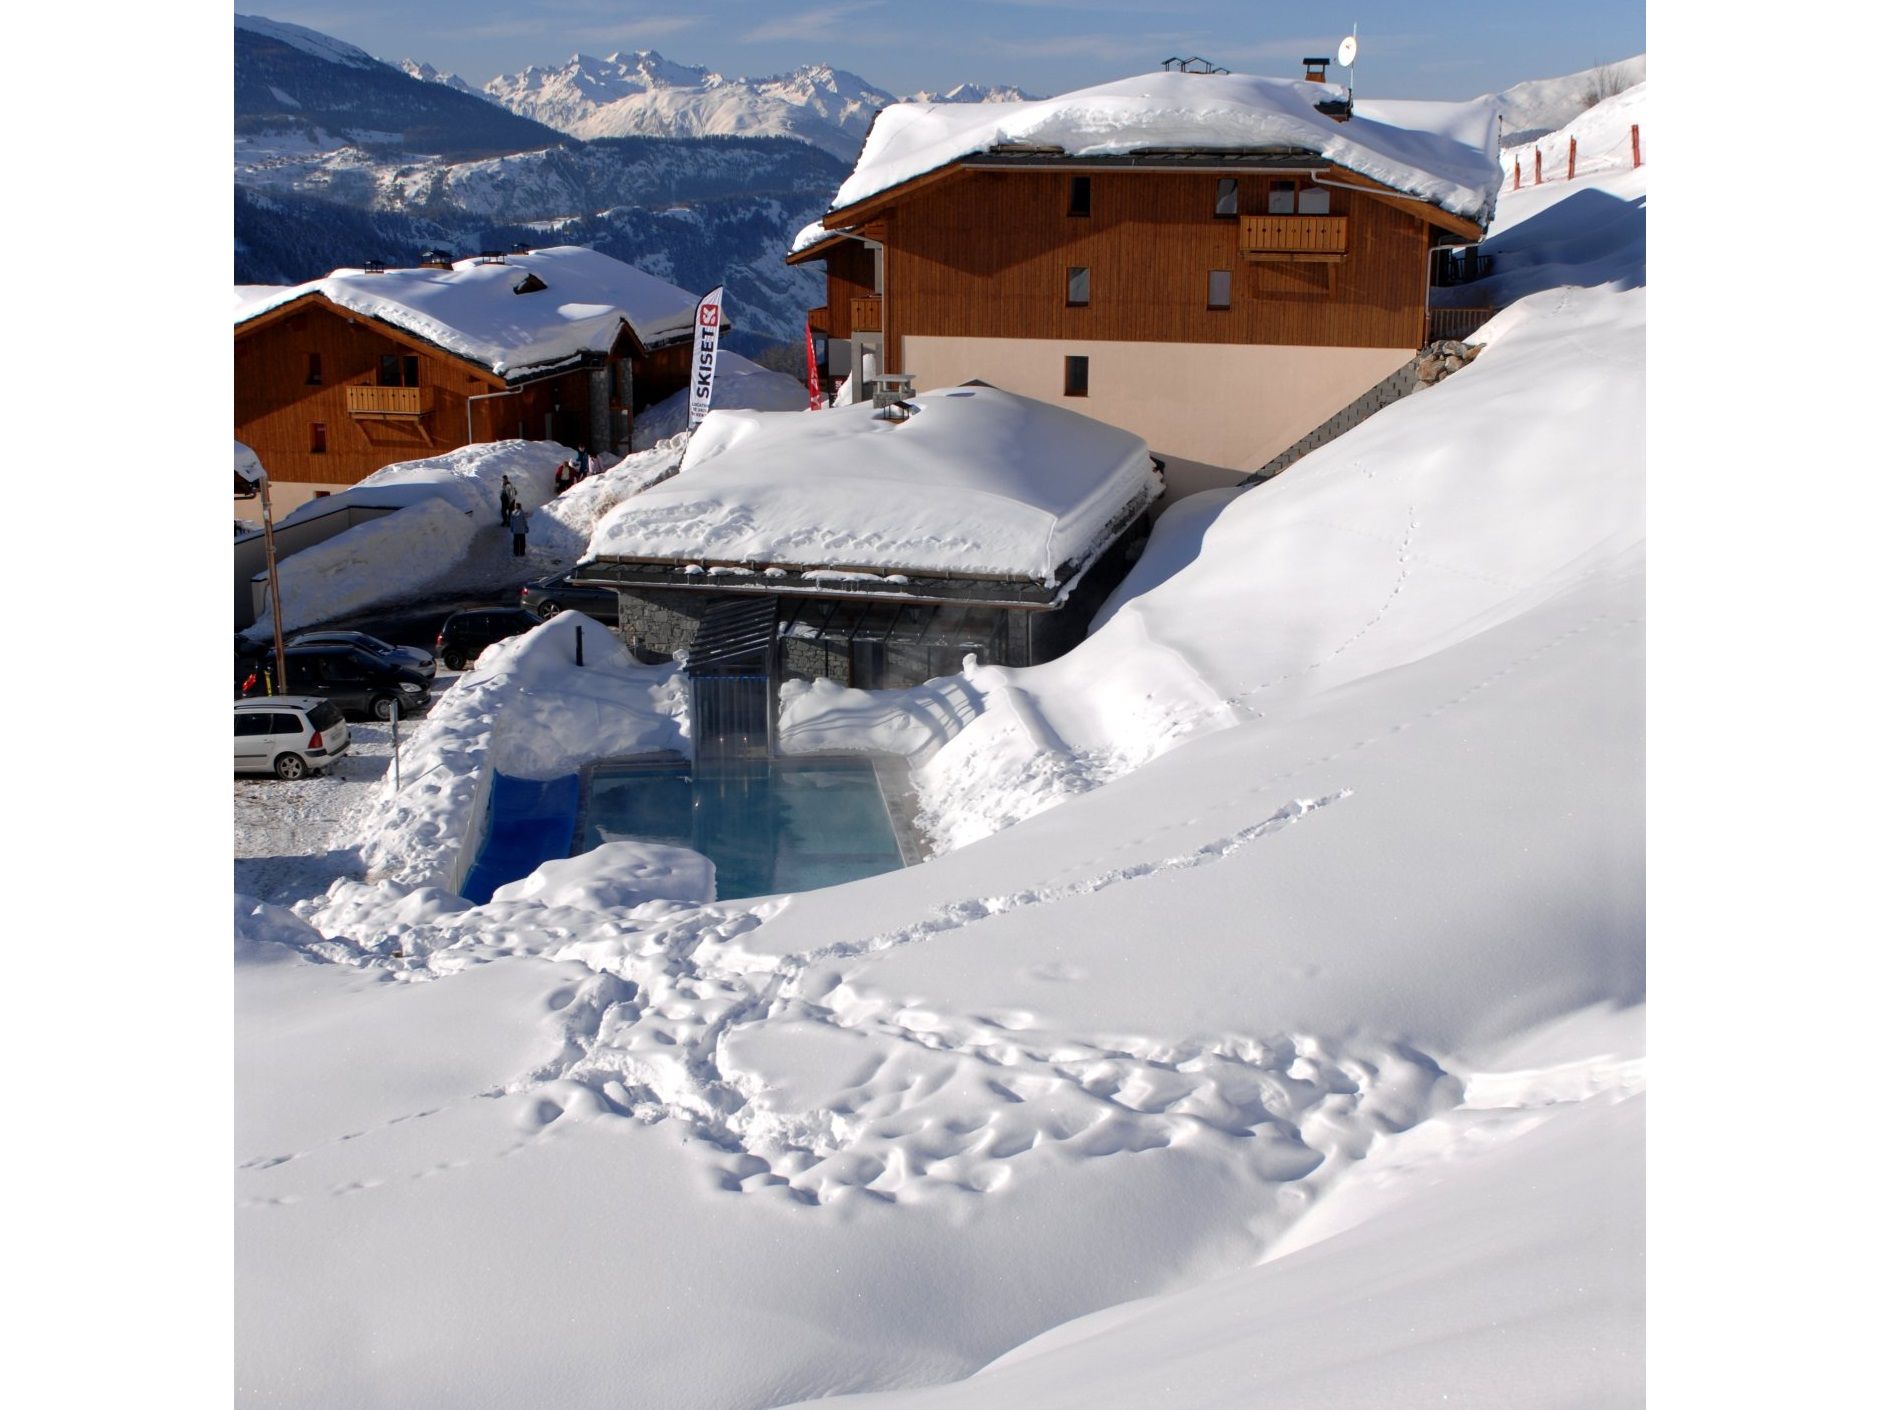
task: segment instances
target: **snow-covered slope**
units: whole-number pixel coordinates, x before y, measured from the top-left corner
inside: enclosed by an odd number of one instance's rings
[[[1640,56],[1559,77],[1519,83],[1495,96],[1503,112],[1502,140],[1505,146],[1521,143],[1566,127],[1582,112],[1646,80],[1646,56]]]
[[[1035,671],[976,671],[950,698],[968,720],[921,771],[929,813],[957,844],[927,865],[824,891],[734,903],[638,899],[642,865],[613,885],[561,884],[479,906],[415,881],[344,881],[289,916],[244,907],[237,961],[237,1379],[247,1403],[765,1407],[866,1390],[873,1405],[1298,1407],[1635,1405],[1642,1401],[1643,573],[1644,169],[1503,195],[1491,244],[1511,298],[1468,369],[1382,412],[1264,486],[1175,505],[1088,644]],[[512,648],[540,658],[515,697],[552,756],[561,709],[658,725],[653,682],[581,676],[553,625]],[[370,828],[333,837],[332,848],[449,848],[445,813],[386,785]],[[473,789],[488,750],[447,750],[440,716],[418,789]]]

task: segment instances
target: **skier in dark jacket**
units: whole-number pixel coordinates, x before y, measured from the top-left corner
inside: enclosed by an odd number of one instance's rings
[[[529,520],[526,512],[518,502],[511,512],[509,526],[513,540],[513,557],[526,557],[526,540],[529,528]]]
[[[519,506],[519,497],[509,477],[505,475],[502,479],[501,494],[501,505],[502,521],[505,526],[509,526],[513,514]]]

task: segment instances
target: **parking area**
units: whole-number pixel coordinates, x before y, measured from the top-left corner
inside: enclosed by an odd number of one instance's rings
[[[367,806],[379,781],[391,770],[392,726],[373,720],[348,720],[351,743],[347,753],[325,771],[291,782],[260,775],[234,775],[234,890],[278,906],[323,893],[335,878],[364,875],[356,848],[331,849],[330,842],[349,819]],[[455,683],[456,674],[440,670],[433,687],[433,702]],[[400,739],[408,746],[413,731],[422,725],[422,716],[399,723]]]

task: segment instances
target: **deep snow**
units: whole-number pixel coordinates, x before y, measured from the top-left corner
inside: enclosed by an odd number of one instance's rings
[[[237,1378],[247,1402],[767,1406],[868,1389],[871,1405],[1236,1405],[1635,1404],[1642,1398],[1643,572],[1643,172],[1503,195],[1493,241],[1506,309],[1468,370],[1381,413],[1264,486],[1176,504],[1084,647],[1033,671],[988,668],[880,700],[822,688],[791,692],[789,733],[825,745],[891,742],[914,756],[936,860],[837,889],[734,903],[639,898],[662,867],[641,856],[473,908],[446,889],[481,774],[498,755],[557,769],[592,752],[682,741],[682,706],[658,673],[616,661],[580,678],[565,659],[567,617],[495,651],[431,710],[424,775],[327,840],[372,855],[376,874],[283,910],[237,904]]]

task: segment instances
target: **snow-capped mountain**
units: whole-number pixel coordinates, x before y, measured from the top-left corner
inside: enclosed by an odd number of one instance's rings
[[[346,146],[460,158],[519,152],[564,144],[568,140],[555,130],[530,121],[446,81],[422,81],[342,41],[309,29],[256,16],[236,15],[234,27],[234,109],[236,139],[269,147],[331,152]]]
[[[456,91],[480,98],[487,98],[487,95],[464,80],[459,75],[440,71],[428,63],[407,58],[400,61],[398,67],[409,76],[423,82],[437,83]]]
[[[509,110],[581,139],[627,136],[787,136],[810,142],[847,161],[856,155],[875,112],[896,99],[855,75],[818,64],[769,78],[728,78],[710,70],[676,63],[651,50],[596,57],[577,54],[559,68],[529,67],[518,74],[500,76],[485,86],[486,95]]]
[[[901,101],[937,103],[968,103],[1034,101],[1038,96],[1009,85],[982,85],[974,83],[961,83],[944,92],[920,91],[905,96]]]

